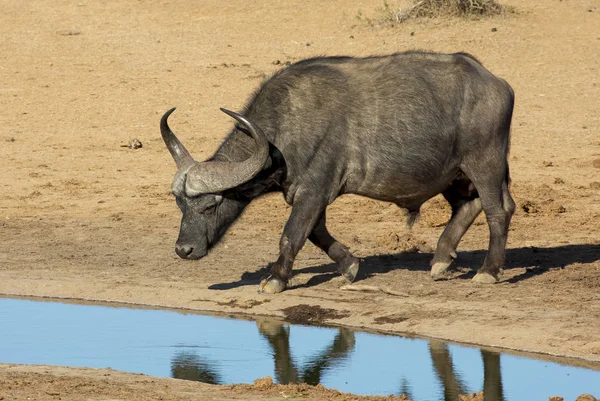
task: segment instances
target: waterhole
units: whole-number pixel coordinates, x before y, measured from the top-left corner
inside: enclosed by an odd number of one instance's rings
[[[200,381],[215,384],[252,383],[255,379],[269,375],[278,383],[305,382],[363,395],[407,394],[411,399],[427,401],[458,400],[458,394],[468,394],[485,390],[486,400],[543,400],[554,394],[573,400],[582,393],[600,394],[600,365],[584,362],[534,356],[513,355],[437,341],[367,333],[341,328],[329,328],[289,324],[272,320],[244,320],[171,311],[13,299],[0,299],[0,362],[6,363],[59,365],[81,367],[111,368],[122,371]]]

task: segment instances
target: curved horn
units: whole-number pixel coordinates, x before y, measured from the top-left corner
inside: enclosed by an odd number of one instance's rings
[[[161,135],[169,151],[176,163],[178,169],[190,166],[195,162],[193,158],[187,150],[174,134],[168,124],[168,117],[174,112],[176,108],[172,108],[165,113],[162,117],[160,123]]]
[[[247,160],[240,162],[233,162],[211,161],[196,164],[188,172],[186,183],[186,190],[190,196],[195,196],[207,193],[217,193],[235,187],[244,183],[251,179],[262,170],[269,156],[269,144],[266,137],[261,129],[243,116],[237,113],[221,108],[220,110],[232,117],[247,128],[256,145],[256,150]]]

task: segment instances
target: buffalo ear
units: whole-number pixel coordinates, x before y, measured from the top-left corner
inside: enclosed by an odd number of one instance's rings
[[[236,192],[239,198],[250,200],[254,199],[261,195],[266,193],[271,189],[279,186],[285,174],[284,169],[279,169],[265,177],[260,179],[258,179],[251,183],[247,183],[243,184],[236,188]]]

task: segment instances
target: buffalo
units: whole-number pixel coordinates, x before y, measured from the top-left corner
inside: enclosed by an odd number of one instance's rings
[[[292,263],[308,238],[338,264],[339,273],[352,283],[357,274],[360,261],[329,233],[326,224],[326,208],[341,194],[354,194],[393,203],[409,212],[413,222],[423,202],[441,193],[452,207],[452,216],[440,238],[430,267],[433,279],[442,278],[456,256],[456,248],[461,238],[483,209],[488,223],[490,235],[488,254],[473,280],[480,283],[495,283],[504,265],[508,227],[516,206],[509,192],[509,135],[514,103],[514,92],[506,81],[492,74],[474,57],[466,53],[446,54],[416,51],[366,57],[321,57],[302,60],[279,71],[263,83],[253,95],[241,113],[220,109],[237,122],[215,154],[206,161],[197,162],[173,133],[167,121],[174,108],[165,113],[160,123],[162,137],[178,168],[171,189],[183,214],[175,252],[183,259],[199,259],[206,255],[254,198],[279,190],[292,210],[281,237],[279,257],[260,284],[259,292],[278,293],[285,289],[292,275]]]

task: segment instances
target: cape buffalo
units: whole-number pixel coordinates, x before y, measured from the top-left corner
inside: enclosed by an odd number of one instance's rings
[[[259,286],[261,292],[274,293],[283,291],[291,278],[293,262],[307,238],[324,251],[337,263],[339,272],[349,281],[354,281],[360,261],[326,229],[326,207],[342,194],[355,194],[395,204],[416,216],[421,205],[441,192],[452,208],[452,216],[439,240],[432,264],[431,274],[434,279],[440,278],[455,258],[458,242],[481,211],[485,211],[490,233],[488,254],[473,280],[482,283],[495,283],[503,267],[508,229],[515,205],[509,192],[508,152],[514,93],[508,83],[492,74],[472,56],[465,53],[443,54],[412,51],[389,55],[362,58],[344,57],[323,57],[304,60],[282,69],[261,85],[240,114],[220,109],[238,121],[215,154],[204,162],[196,162],[169,128],[167,121],[174,109],[167,111],[160,122],[162,136],[177,165],[172,191],[183,214],[175,252],[183,259],[198,259],[204,257],[253,199],[270,192],[281,191],[292,210],[281,237],[279,258]]]

